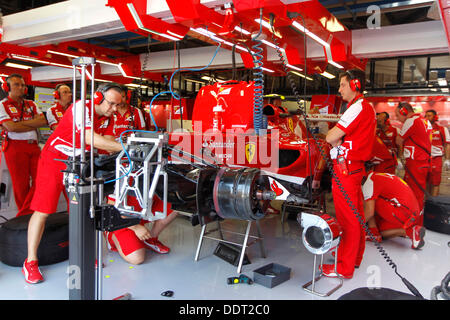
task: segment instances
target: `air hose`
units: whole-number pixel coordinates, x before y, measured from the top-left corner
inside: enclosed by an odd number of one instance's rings
[[[264,86],[263,63],[263,54],[262,41],[258,39],[262,32],[262,24],[263,12],[261,7],[260,12],[260,28],[258,33],[256,36],[252,37],[252,41],[256,43],[252,47],[255,53],[252,53],[254,65],[253,69],[254,91],[254,105],[253,109],[254,117],[253,122],[256,135],[261,135],[260,130],[263,129],[263,102]]]
[[[307,118],[306,109],[305,105],[301,106],[301,98],[299,94],[294,81],[287,67],[287,64],[279,46],[278,41],[274,35],[273,23],[271,23],[272,33],[272,38],[276,47],[276,50],[288,79],[298,104],[300,112],[304,119],[307,130],[313,138],[318,148],[321,155],[325,160],[331,175],[350,208],[353,212],[362,227],[374,244],[379,252],[389,265],[400,278],[407,288],[416,296],[420,298],[423,298],[419,291],[406,279],[399,274],[397,270],[397,266],[389,256],[385,250],[376,240],[373,234],[366,224],[364,219],[355,207],[343,186],[333,169],[333,165],[323,149],[321,144],[318,139],[312,131]],[[305,49],[305,57],[306,55],[306,34],[304,43]],[[297,13],[302,19],[305,26],[304,18],[301,14]]]

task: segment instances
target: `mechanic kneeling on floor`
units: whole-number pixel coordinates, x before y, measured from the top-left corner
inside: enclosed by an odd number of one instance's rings
[[[28,254],[22,269],[26,283],[37,283],[44,280],[38,266],[37,250],[41,240],[47,217],[56,211],[60,195],[64,188],[62,170],[66,170],[66,164],[54,159],[60,159],[64,160],[73,155],[73,127],[74,115],[72,105],[66,112],[59,124],[44,146],[39,161],[36,182],[36,190],[30,207],[34,212],[29,222],[28,229]],[[90,146],[110,152],[118,152],[123,149],[120,143],[106,139],[101,135],[108,122],[110,117],[122,101],[120,84],[109,83],[98,88],[94,98],[94,116],[90,114],[90,101],[86,102],[85,137],[87,150]],[[82,103],[77,101],[76,106],[75,133],[76,137],[75,146],[78,155],[80,153],[80,141],[82,125]],[[94,117],[94,127],[92,127],[91,117]],[[94,130],[92,142],[91,140],[91,130]]]
[[[406,236],[412,240],[412,249],[420,249],[424,244],[425,228],[418,224],[418,219],[420,216],[420,209],[416,197],[406,182],[399,177],[391,174],[385,173],[370,172],[362,188],[364,199],[364,214],[369,228],[375,239],[367,239],[379,242],[383,239],[387,239],[399,236]]]
[[[170,248],[161,243],[158,238],[159,234],[172,222],[177,215],[171,208],[170,202],[167,205],[167,217],[154,221],[150,230],[145,226],[149,221],[143,220],[138,224],[111,232],[105,232],[104,234],[107,240],[108,249],[112,251],[118,251],[121,257],[127,262],[131,264],[140,264],[144,262],[146,253],[144,249],[149,249],[161,254],[165,254],[170,252]],[[110,122],[105,130],[104,137],[111,140],[118,140],[126,135],[128,130],[145,130],[145,121],[140,110],[130,105],[127,96],[128,88],[123,85],[122,100],[122,104],[118,106],[117,110],[113,115]],[[152,212],[163,212],[163,202],[158,196],[154,195],[152,202]],[[127,195],[127,204],[133,207],[137,211],[142,210],[135,195]],[[115,204],[115,196],[112,194],[108,196],[108,204]]]
[[[333,162],[333,170],[343,189],[342,191],[334,177],[332,184],[332,193],[337,219],[342,228],[341,240],[338,252],[336,271],[334,264],[324,264],[322,268],[322,274],[330,278],[339,276],[349,279],[353,277],[354,269],[359,266],[362,260],[365,248],[365,233],[357,217],[345,199],[347,195],[360,216],[364,219],[361,183],[365,173],[364,162],[371,159],[376,127],[376,114],[374,108],[362,95],[365,87],[365,73],[359,70],[350,70],[340,75],[340,84],[339,91],[344,101],[348,101],[348,107],[337,124],[327,133],[326,140],[333,147],[330,152],[330,156]]]

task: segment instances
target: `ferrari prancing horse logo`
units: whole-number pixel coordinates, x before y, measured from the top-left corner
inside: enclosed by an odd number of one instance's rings
[[[247,143],[245,147],[245,152],[246,158],[249,163],[251,163],[253,159],[256,152],[256,144],[254,143]]]

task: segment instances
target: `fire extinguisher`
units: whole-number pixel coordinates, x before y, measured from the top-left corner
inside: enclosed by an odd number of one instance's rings
[[[220,132],[222,129],[222,118],[221,114],[224,110],[222,106],[218,104],[213,109],[213,131],[216,132]]]

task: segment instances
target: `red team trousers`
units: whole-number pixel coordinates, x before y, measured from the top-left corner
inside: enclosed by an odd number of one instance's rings
[[[355,266],[359,266],[363,257],[365,246],[365,233],[360,223],[347,202],[343,193],[338,186],[335,179],[333,179],[332,186],[332,192],[336,215],[337,220],[342,229],[341,239],[338,252],[337,265],[337,272],[345,276],[353,275]],[[334,159],[334,171],[345,192],[364,221],[363,196],[361,186],[361,182],[365,173],[364,162],[360,161],[348,163],[349,175],[342,175],[337,168],[336,162]]]
[[[33,213],[33,212],[30,208],[30,204],[34,193],[36,182],[36,176],[39,157],[40,153],[40,149],[37,142],[31,143],[27,142],[30,140],[16,140],[8,139],[8,144],[4,153],[6,162],[11,178],[14,196],[18,211],[17,216],[21,216]]]
[[[423,221],[424,195],[424,190],[426,190],[426,186],[429,170],[430,172],[430,162],[427,160],[418,160],[406,159],[405,165],[407,170],[405,170],[404,180],[409,186],[412,190],[418,200],[419,208],[420,215],[418,219],[418,225],[423,226]],[[411,175],[414,177],[412,179]]]

